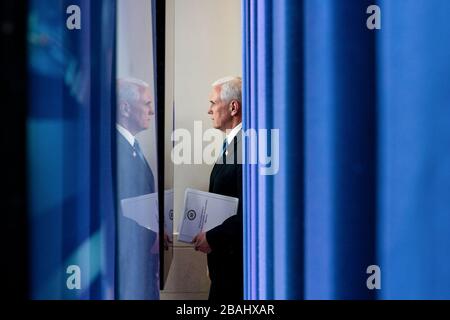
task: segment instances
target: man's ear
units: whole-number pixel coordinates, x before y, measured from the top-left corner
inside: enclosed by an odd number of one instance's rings
[[[241,107],[240,103],[236,100],[232,100],[230,104],[231,116],[235,116],[238,115],[241,111]]]
[[[120,115],[124,117],[129,117],[130,115],[130,106],[128,102],[122,101],[119,106]]]

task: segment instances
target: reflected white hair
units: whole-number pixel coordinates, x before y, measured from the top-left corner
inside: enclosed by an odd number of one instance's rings
[[[117,81],[118,95],[117,93],[118,106],[122,102],[127,102],[132,105],[140,100],[140,89],[149,88],[149,84],[142,80],[135,78],[119,78]]]
[[[220,79],[216,81],[212,84],[212,87],[217,87],[217,86],[221,88],[220,95],[220,99],[226,103],[228,103],[233,100],[237,100],[242,105],[242,77],[237,77],[229,76]]]

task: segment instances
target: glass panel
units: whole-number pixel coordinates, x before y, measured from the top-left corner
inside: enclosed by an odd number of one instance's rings
[[[117,61],[117,108],[116,112],[118,213],[117,222],[118,256],[117,263],[118,299],[159,299],[159,252],[160,248],[159,233],[157,132],[156,127],[158,113],[156,107],[157,95],[155,79],[154,52],[154,32],[153,27],[152,2],[148,0],[118,0],[117,43],[118,52]]]

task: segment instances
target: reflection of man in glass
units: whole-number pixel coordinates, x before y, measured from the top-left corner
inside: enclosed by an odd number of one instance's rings
[[[117,107],[117,133],[118,196],[119,200],[135,197],[155,192],[155,183],[152,171],[143,154],[135,136],[140,132],[149,128],[151,117],[154,113],[152,105],[149,85],[138,79],[119,79],[118,84]],[[119,286],[118,299],[159,299],[159,276],[158,235],[154,232],[141,226],[134,221],[123,216],[119,209],[118,228],[118,276]]]

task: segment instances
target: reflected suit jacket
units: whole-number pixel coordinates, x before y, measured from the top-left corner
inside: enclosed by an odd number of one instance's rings
[[[210,179],[209,192],[238,198],[239,202],[237,215],[233,216],[226,220],[220,225],[206,232],[206,238],[213,252],[207,255],[209,274],[211,281],[211,286],[209,296],[209,300],[239,300],[243,299],[243,237],[242,204],[242,132],[241,130],[227,148],[227,152],[216,162],[211,173]]]
[[[139,300],[150,299],[159,299],[159,258],[158,251],[151,250],[157,239],[157,234],[139,225],[134,221],[128,218],[124,217],[121,210],[120,201],[127,198],[135,197],[155,192],[153,173],[146,160],[141,159],[129,142],[117,131],[117,165],[118,217],[117,221],[118,237],[118,257],[117,270],[119,286],[118,287],[118,299],[125,299]]]

